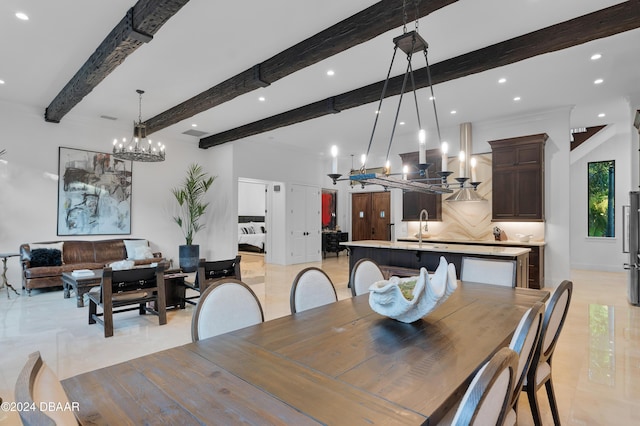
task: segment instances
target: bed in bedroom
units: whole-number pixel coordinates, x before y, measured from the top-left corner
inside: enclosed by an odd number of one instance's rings
[[[265,245],[265,220],[264,216],[238,216],[238,250],[245,251],[251,251],[263,253]]]

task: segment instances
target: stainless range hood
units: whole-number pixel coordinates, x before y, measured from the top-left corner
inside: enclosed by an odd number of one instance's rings
[[[486,199],[479,195],[475,189],[470,187],[465,187],[457,190],[456,192],[446,199],[446,201],[454,202],[463,201],[487,201]],[[471,123],[461,123],[460,128],[460,150],[465,152],[469,160],[471,158],[472,146],[472,130]],[[465,161],[465,176],[470,176],[469,171],[469,165],[470,161]]]

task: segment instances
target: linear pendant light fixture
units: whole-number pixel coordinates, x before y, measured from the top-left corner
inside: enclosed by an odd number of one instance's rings
[[[430,164],[426,163],[426,133],[421,124],[412,61],[414,53],[423,52],[425,60],[428,79],[438,135],[440,140],[440,132],[427,55],[428,43],[418,34],[418,14],[416,10],[415,30],[407,32],[406,23],[406,2],[403,2],[403,12],[405,20],[403,28],[403,34],[393,39],[394,49],[388,73],[383,86],[367,150],[362,159],[362,163],[359,173],[352,174],[347,178],[342,178],[341,174],[337,173],[337,147],[332,147],[332,173],[328,175],[335,185],[338,180],[349,180],[353,183],[359,183],[363,186],[368,185],[382,185],[385,189],[396,188],[406,191],[429,193],[433,194],[452,193],[446,178],[453,172],[447,171],[437,171],[438,177],[429,177],[428,171]],[[367,171],[366,164],[381,112],[382,105],[388,85],[394,61],[398,48],[406,54],[407,64],[387,150],[386,161],[384,173],[373,173]],[[418,125],[417,137],[418,141],[419,161],[411,172],[405,167],[402,173],[390,174],[389,156],[403,97],[409,84],[413,96],[416,110]]]

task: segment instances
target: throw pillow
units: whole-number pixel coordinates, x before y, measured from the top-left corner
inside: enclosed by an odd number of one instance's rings
[[[31,256],[30,265],[31,267],[54,266],[62,266],[61,252],[57,249],[53,249],[41,248],[37,249],[31,250]]]
[[[146,246],[147,247],[137,247],[136,246],[134,259],[136,260],[149,259],[153,258],[153,253],[150,247]]]
[[[35,249],[56,249],[60,251],[61,255],[61,260],[64,264],[63,249],[64,242],[58,242],[56,243],[31,243],[30,242],[29,247],[32,252]]]
[[[123,240],[126,248],[127,255],[127,259],[130,260],[135,260],[136,258],[136,249],[139,247],[148,247],[148,241],[146,240]]]

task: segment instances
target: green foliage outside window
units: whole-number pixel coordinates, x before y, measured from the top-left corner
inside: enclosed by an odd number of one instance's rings
[[[599,237],[615,237],[615,160],[588,163],[588,236]]]

